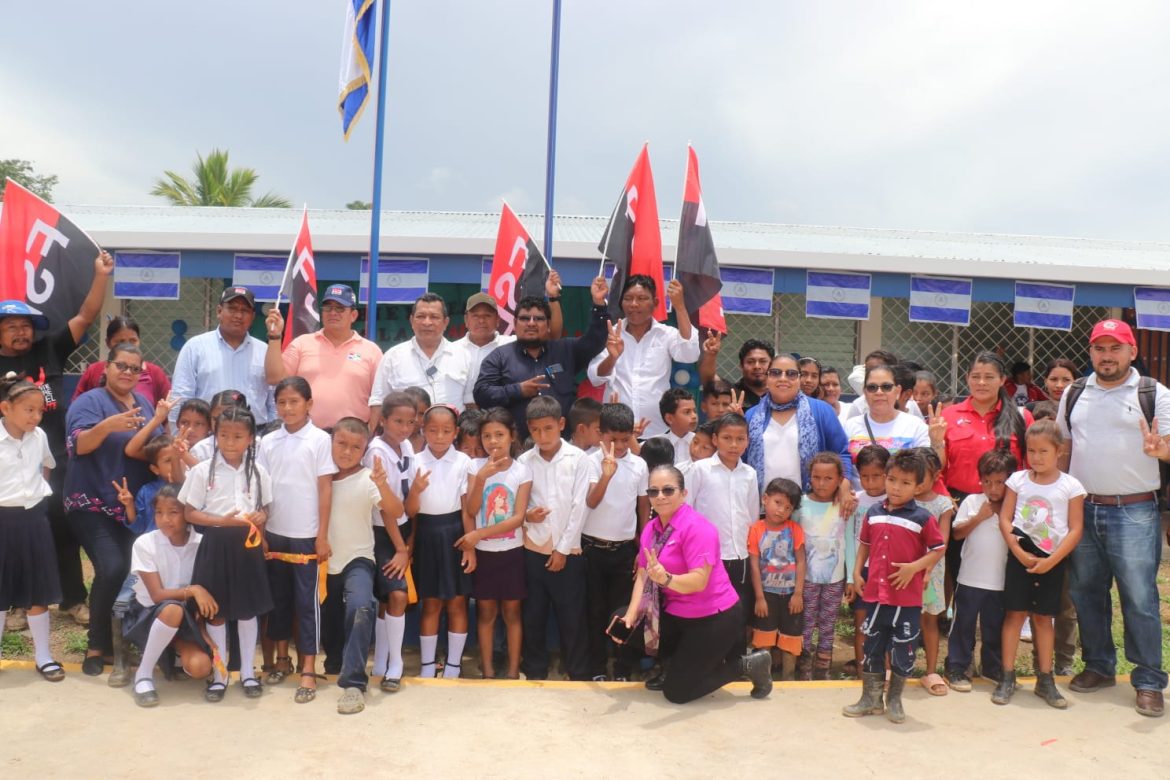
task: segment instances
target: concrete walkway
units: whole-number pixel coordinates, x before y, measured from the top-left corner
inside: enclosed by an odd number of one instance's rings
[[[1170,719],[1146,719],[1133,711],[1133,693],[1127,682],[1093,695],[1076,695],[1060,684],[1072,703],[1068,711],[1053,711],[1032,695],[1030,679],[1007,708],[990,704],[990,685],[978,681],[974,693],[935,698],[915,685],[906,697],[907,722],[898,727],[877,716],[853,721],[840,716],[840,707],[855,700],[860,688],[852,682],[779,683],[768,701],[751,701],[744,682],[687,706],[675,706],[637,684],[595,684],[405,679],[403,690],[393,696],[371,691],[363,714],[342,717],[334,710],[340,690],[324,680],[315,703],[294,705],[292,682],[268,688],[259,700],[246,699],[235,683],[219,705],[202,701],[202,682],[158,683],[162,704],[151,711],[134,706],[130,689],[108,689],[103,678],[87,678],[73,664],[64,683],[44,683],[26,661],[0,663],[0,777],[124,776],[331,777],[360,772],[372,777],[562,777],[625,778],[826,777],[829,771],[850,773],[842,777],[946,778],[1014,776],[1077,778],[1165,778],[1170,770]]]

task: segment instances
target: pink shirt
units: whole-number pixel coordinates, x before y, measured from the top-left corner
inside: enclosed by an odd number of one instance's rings
[[[706,588],[696,593],[680,594],[667,587],[662,589],[665,612],[681,618],[697,618],[709,616],[730,609],[739,599],[722,564],[719,533],[714,525],[690,506],[683,503],[668,522],[673,529],[666,544],[658,554],[658,560],[667,571],[676,577],[709,564],[711,569]],[[655,536],[664,532],[660,518],[654,517],[642,531],[637,564],[641,569],[646,567],[645,550],[653,546]]]
[[[302,376],[309,382],[313,393],[313,407],[311,415],[314,424],[321,428],[330,428],[343,417],[352,416],[367,422],[370,416],[368,403],[375,373],[383,353],[377,345],[354,332],[349,339],[338,346],[334,346],[321,330],[295,338],[281,354],[287,374]]]

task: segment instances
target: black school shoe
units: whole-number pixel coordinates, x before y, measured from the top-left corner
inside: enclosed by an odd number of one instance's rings
[[[90,676],[100,676],[104,670],[104,662],[102,656],[99,655],[95,656],[87,656],[82,663],[82,670],[85,675]]]
[[[148,708],[157,706],[160,700],[157,692],[153,685],[147,690],[139,692],[137,688],[139,683],[135,683],[134,698],[136,704],[140,707]]]

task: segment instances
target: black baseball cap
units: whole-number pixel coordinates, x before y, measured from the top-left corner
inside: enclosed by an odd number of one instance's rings
[[[233,300],[241,298],[247,301],[250,306],[255,306],[255,297],[252,291],[245,287],[239,286],[227,286],[223,291],[219,303],[223,305]]]

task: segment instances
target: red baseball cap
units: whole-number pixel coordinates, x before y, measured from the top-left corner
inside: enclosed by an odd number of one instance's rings
[[[1097,323],[1093,329],[1089,340],[1090,344],[1103,337],[1112,337],[1121,343],[1136,347],[1136,340],[1131,328],[1127,323],[1113,319],[1108,319]]]

